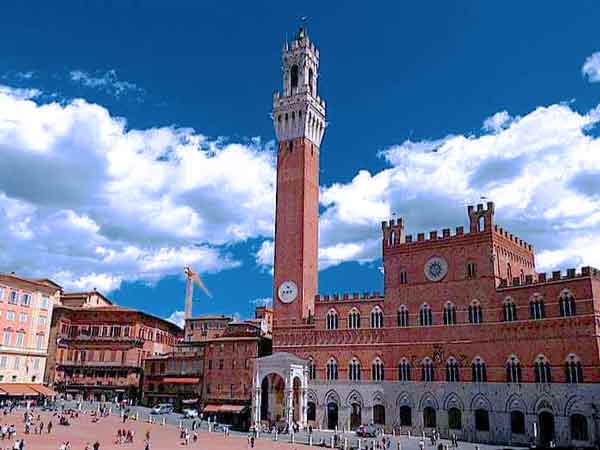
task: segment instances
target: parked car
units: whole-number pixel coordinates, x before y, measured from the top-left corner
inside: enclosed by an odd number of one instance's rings
[[[187,409],[183,409],[182,414],[183,412],[183,417],[187,419],[193,419],[198,418],[199,415],[197,410],[192,408],[185,408]]]
[[[374,425],[362,425],[357,428],[356,433],[357,437],[376,437],[378,433],[378,428]]]
[[[163,403],[164,404],[159,404],[153,407],[151,411],[151,414],[168,414],[172,412],[173,412],[173,407],[171,404]]]

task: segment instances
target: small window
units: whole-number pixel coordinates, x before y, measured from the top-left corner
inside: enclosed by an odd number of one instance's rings
[[[349,366],[349,380],[352,381],[359,381],[361,378],[361,368],[360,363],[357,358],[353,358],[350,363]]]
[[[336,311],[332,309],[327,313],[326,320],[326,329],[329,330],[334,330],[338,329],[338,316]]]
[[[30,306],[31,302],[31,294],[27,293],[23,293],[21,299],[21,305],[26,306]]]
[[[407,284],[407,273],[404,269],[400,271],[400,284]]]
[[[383,313],[380,308],[377,305],[371,312],[371,328],[382,328],[383,326]]]
[[[544,301],[542,296],[538,294],[534,294],[533,298],[530,301],[530,318],[534,320],[540,320],[545,318],[545,314]]]
[[[408,310],[405,305],[401,305],[397,313],[397,323],[399,327],[408,327],[409,325],[409,317]]]
[[[398,377],[399,381],[410,381],[411,377],[410,372],[410,365],[407,359],[406,358],[402,358],[398,367]]]
[[[508,297],[507,297],[504,302],[503,307],[503,319],[505,322],[509,322],[516,321],[517,319],[517,313],[516,306],[512,298]]]
[[[297,65],[293,65],[290,70],[290,78],[291,88],[295,90],[298,86],[298,81],[299,69]]]
[[[421,381],[426,382],[430,382],[434,381],[434,372],[433,363],[431,359],[429,358],[425,358],[422,363],[421,370]]]
[[[521,383],[522,377],[521,370],[521,366],[519,361],[516,356],[512,355],[509,359],[506,364],[506,381],[509,383]]]
[[[327,364],[327,380],[331,381],[333,380],[337,380],[338,378],[338,369],[336,360],[334,358],[330,358],[330,359]]]
[[[567,317],[572,316],[576,314],[575,300],[572,294],[568,291],[564,291],[560,296],[559,302],[560,312],[560,317]]]
[[[9,301],[10,304],[17,304],[18,302],[18,292],[16,291],[11,291]]]
[[[469,262],[467,265],[467,277],[473,279],[471,278],[475,278],[477,273],[477,268],[476,263],[472,262]]]
[[[449,382],[459,382],[459,369],[458,364],[455,358],[452,357],[447,361],[446,366],[446,381]]]
[[[476,357],[472,364],[472,381],[479,383],[487,382],[487,372],[485,363],[480,357]]]
[[[443,319],[444,325],[452,325],[456,324],[456,309],[454,305],[452,303],[448,302],[445,306],[443,312]]]
[[[315,380],[316,378],[316,367],[314,361],[315,360],[311,357],[309,358],[308,367],[308,375],[310,380]]]
[[[580,360],[576,355],[570,354],[565,362],[565,379],[566,383],[571,384],[576,384],[583,383],[583,368]]]
[[[383,381],[384,379],[384,366],[382,361],[378,358],[372,363],[372,380],[375,381]]]
[[[350,312],[348,318],[348,328],[352,329],[356,329],[360,328],[360,313],[357,308],[353,308]]]
[[[473,324],[480,324],[482,321],[482,311],[480,303],[476,300],[469,305],[468,312],[469,322]]]
[[[543,355],[539,355],[536,359],[534,363],[534,377],[535,383],[547,384],[552,382],[551,375],[551,367],[549,362]]]
[[[423,304],[420,309],[419,319],[420,325],[421,326],[431,326],[432,324],[432,312],[430,306],[427,304]]]

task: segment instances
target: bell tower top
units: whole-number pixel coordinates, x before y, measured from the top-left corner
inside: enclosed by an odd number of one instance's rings
[[[307,138],[319,148],[326,127],[325,116],[325,102],[318,95],[318,83],[319,51],[310,40],[305,30],[300,28],[291,44],[286,41],[283,48],[282,57],[282,65],[283,87],[282,93],[276,91],[273,96],[273,118],[275,130],[279,141],[288,141],[298,138]]]

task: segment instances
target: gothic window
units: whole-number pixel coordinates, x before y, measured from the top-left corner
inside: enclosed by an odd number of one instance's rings
[[[407,359],[406,358],[402,358],[399,364],[398,369],[398,377],[399,381],[410,381],[411,378],[410,373],[410,365]]]
[[[525,434],[525,416],[523,412],[519,411],[511,411],[511,434]]]
[[[505,322],[509,322],[517,320],[517,315],[516,306],[512,298],[508,297],[507,297],[504,302],[503,307],[503,319]]]
[[[408,327],[409,325],[409,316],[407,307],[405,305],[401,305],[397,313],[397,318],[398,326],[401,327]]]
[[[402,269],[400,272],[400,284],[407,284],[407,274],[406,270]]]
[[[312,68],[310,68],[308,74],[308,81],[309,91],[312,95],[313,94],[314,76]]]
[[[428,382],[434,381],[434,369],[432,360],[428,357],[423,360],[421,368],[421,381]]]
[[[462,415],[461,411],[457,408],[453,407],[448,410],[448,428],[450,429],[457,430],[462,429]]]
[[[299,69],[297,65],[293,65],[290,70],[290,81],[292,90],[293,90],[297,89],[298,85],[298,81]]]
[[[327,313],[326,320],[326,329],[329,330],[336,330],[338,327],[338,317],[337,312],[333,309],[332,309]]]
[[[373,361],[372,366],[372,380],[375,381],[383,381],[384,379],[384,365],[380,358],[377,358]]]
[[[512,284],[513,279],[512,278],[512,273],[511,264],[509,263],[507,263],[507,277],[509,286],[511,284]]]
[[[448,302],[445,306],[443,312],[443,321],[444,325],[452,325],[456,324],[456,309],[454,305],[450,302]]]
[[[316,368],[313,357],[309,357],[308,364],[308,375],[310,380],[315,380],[316,378]]]
[[[469,322],[473,324],[478,324],[482,322],[482,310],[479,301],[475,300],[469,305],[468,310],[468,312]]]
[[[420,309],[419,316],[419,322],[420,326],[431,326],[432,324],[432,314],[430,306],[427,304],[423,304]]]
[[[400,407],[400,425],[403,426],[412,426],[412,412],[410,406],[406,405],[404,405]]]
[[[338,378],[338,369],[336,360],[334,358],[330,358],[328,362],[326,367],[327,369],[327,380],[331,381],[333,380],[337,380]]]
[[[353,308],[350,312],[348,318],[348,328],[352,329],[356,329],[360,328],[360,313],[357,308]]]
[[[567,290],[566,290],[561,293],[559,301],[560,313],[560,317],[567,317],[572,316],[576,314],[576,309],[575,300],[572,294]]]
[[[429,406],[428,406],[423,409],[423,423],[425,428],[434,428],[437,426],[436,419],[436,411],[433,407]]]
[[[486,365],[484,361],[480,357],[476,357],[473,361],[471,366],[472,370],[472,381],[479,383],[487,382],[487,376]]]
[[[587,420],[586,417],[580,414],[574,414],[570,416],[570,423],[571,439],[579,441],[587,441],[589,440]]]
[[[349,365],[349,380],[352,381],[359,381],[361,378],[361,369],[359,360],[356,358],[352,358],[352,359]]]
[[[551,367],[549,362],[545,356],[539,355],[536,359],[534,363],[534,379],[535,383],[552,383],[551,376]]]
[[[534,320],[539,320],[544,319],[545,316],[544,301],[542,296],[538,294],[534,294],[530,301],[530,318]]]
[[[459,382],[459,369],[458,364],[455,358],[451,357],[452,358],[449,358],[446,364],[446,381],[449,382]]]
[[[381,309],[377,306],[371,311],[371,328],[382,328],[383,326],[383,313]]]
[[[469,262],[467,265],[467,277],[470,278],[474,278],[476,277],[477,269],[476,263],[472,262]]]
[[[520,273],[520,283],[523,284],[525,283],[525,275],[523,270],[521,268]]]
[[[511,356],[506,363],[506,381],[509,383],[521,383],[522,378],[521,373],[521,367],[520,362],[515,355],[511,355]]]
[[[475,427],[476,431],[489,431],[489,414],[487,410],[481,409],[476,409],[475,412]]]
[[[573,384],[583,383],[583,370],[581,362],[577,356],[573,354],[569,354],[565,362],[565,379],[566,383]]]

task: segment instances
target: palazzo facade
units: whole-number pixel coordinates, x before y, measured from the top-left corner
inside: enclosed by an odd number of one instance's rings
[[[526,443],[588,446],[598,440],[600,397],[600,271],[589,267],[545,274],[536,272],[533,247],[496,224],[493,202],[467,207],[468,226],[407,236],[402,218],[382,223],[381,241],[384,270],[384,292],[318,295],[318,196],[319,153],[325,127],[325,102],[317,95],[319,52],[302,28],[292,42],[283,47],[283,91],[274,95],[273,120],[278,139],[273,322],[273,355],[257,360],[254,371],[253,422],[276,422],[333,429],[353,429],[362,424],[378,423],[386,428],[419,433],[437,429],[442,436],[456,434],[459,438],[492,443]]]

